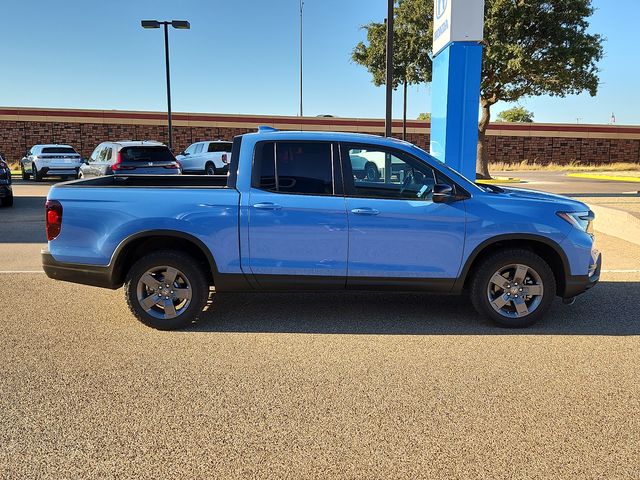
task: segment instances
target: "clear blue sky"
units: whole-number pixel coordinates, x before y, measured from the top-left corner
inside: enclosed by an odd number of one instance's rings
[[[187,19],[192,23],[191,31],[170,31],[173,108],[178,111],[296,115],[298,108],[298,0],[108,0],[4,0],[1,10],[3,21],[0,30],[0,105],[15,106],[148,110],[166,109],[162,32],[158,30],[143,30],[139,25],[141,19]],[[343,117],[384,117],[384,89],[373,87],[368,71],[350,61],[351,48],[366,35],[360,27],[371,21],[382,21],[386,12],[386,2],[382,0],[305,0],[305,115],[331,114]],[[619,124],[640,124],[640,96],[638,92],[640,73],[640,55],[636,40],[640,15],[640,0],[594,0],[597,12],[592,19],[591,30],[606,36],[606,57],[601,64],[601,88],[596,98],[583,95],[560,99],[543,97],[523,100],[521,104],[534,111],[536,122],[607,123],[614,111]],[[430,88],[426,85],[410,89],[409,118],[416,118],[419,112],[430,111]],[[394,97],[394,117],[401,118],[401,94],[399,90]],[[497,105],[494,114],[505,107]]]

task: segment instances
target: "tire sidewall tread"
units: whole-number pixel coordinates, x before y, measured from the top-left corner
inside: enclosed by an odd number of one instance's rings
[[[187,327],[199,318],[207,301],[209,293],[209,286],[202,268],[194,258],[187,254],[173,250],[162,250],[147,254],[132,265],[126,276],[124,287],[126,303],[133,314],[140,322],[152,328],[160,330],[174,330]],[[160,265],[172,266],[183,272],[188,278],[191,285],[192,293],[191,303],[185,312],[173,319],[165,320],[156,318],[146,313],[139,304],[137,297],[137,285],[141,276],[150,269]]]
[[[556,295],[556,279],[550,266],[543,258],[530,250],[510,248],[490,255],[480,263],[474,274],[471,284],[471,300],[475,309],[482,315],[490,319],[499,326],[507,328],[523,328],[534,324],[542,318],[551,305]],[[542,279],[544,291],[541,303],[534,312],[524,317],[518,318],[510,318],[504,317],[494,310],[487,297],[486,292],[488,282],[492,275],[502,267],[511,264],[524,264],[536,270]]]

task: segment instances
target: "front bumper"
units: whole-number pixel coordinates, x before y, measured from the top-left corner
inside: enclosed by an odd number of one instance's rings
[[[49,278],[57,280],[100,287],[104,288],[117,289],[122,285],[113,284],[113,269],[109,266],[100,266],[59,262],[50,254],[48,250],[42,250],[41,253],[43,270]]]
[[[592,253],[591,265],[589,267],[589,274],[582,276],[568,276],[565,282],[565,286],[563,298],[571,298],[583,293],[597,284],[600,278],[602,263],[602,254],[597,250],[593,250]]]

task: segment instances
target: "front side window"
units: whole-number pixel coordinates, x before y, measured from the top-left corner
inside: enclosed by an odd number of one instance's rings
[[[196,147],[194,153],[195,154],[201,153],[203,148],[203,144],[202,143],[198,143]]]
[[[255,167],[258,174],[254,178],[254,186],[261,189],[282,193],[320,195],[330,195],[334,193],[333,184],[332,149],[330,143],[312,142],[265,142],[257,146]]]
[[[349,162],[352,172],[352,184],[350,189],[353,196],[396,199],[423,200],[431,201],[433,192],[433,188],[436,183],[441,183],[441,179],[431,167],[408,155],[398,152],[393,153],[371,146],[356,146],[342,145],[343,159]]]

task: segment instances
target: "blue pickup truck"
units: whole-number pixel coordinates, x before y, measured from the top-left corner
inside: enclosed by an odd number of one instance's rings
[[[389,290],[457,294],[468,292],[477,311],[504,327],[525,327],[539,320],[557,295],[568,303],[599,281],[601,256],[593,247],[593,214],[584,203],[560,196],[528,190],[476,185],[414,145],[395,139],[344,133],[277,131],[266,127],[233,139],[229,176],[111,176],[54,185],[46,203],[48,247],[42,254],[44,271],[50,278],[115,289],[124,285],[126,301],[134,316],[147,325],[159,329],[183,328],[197,319],[203,310],[213,286],[217,292],[330,290]]]

